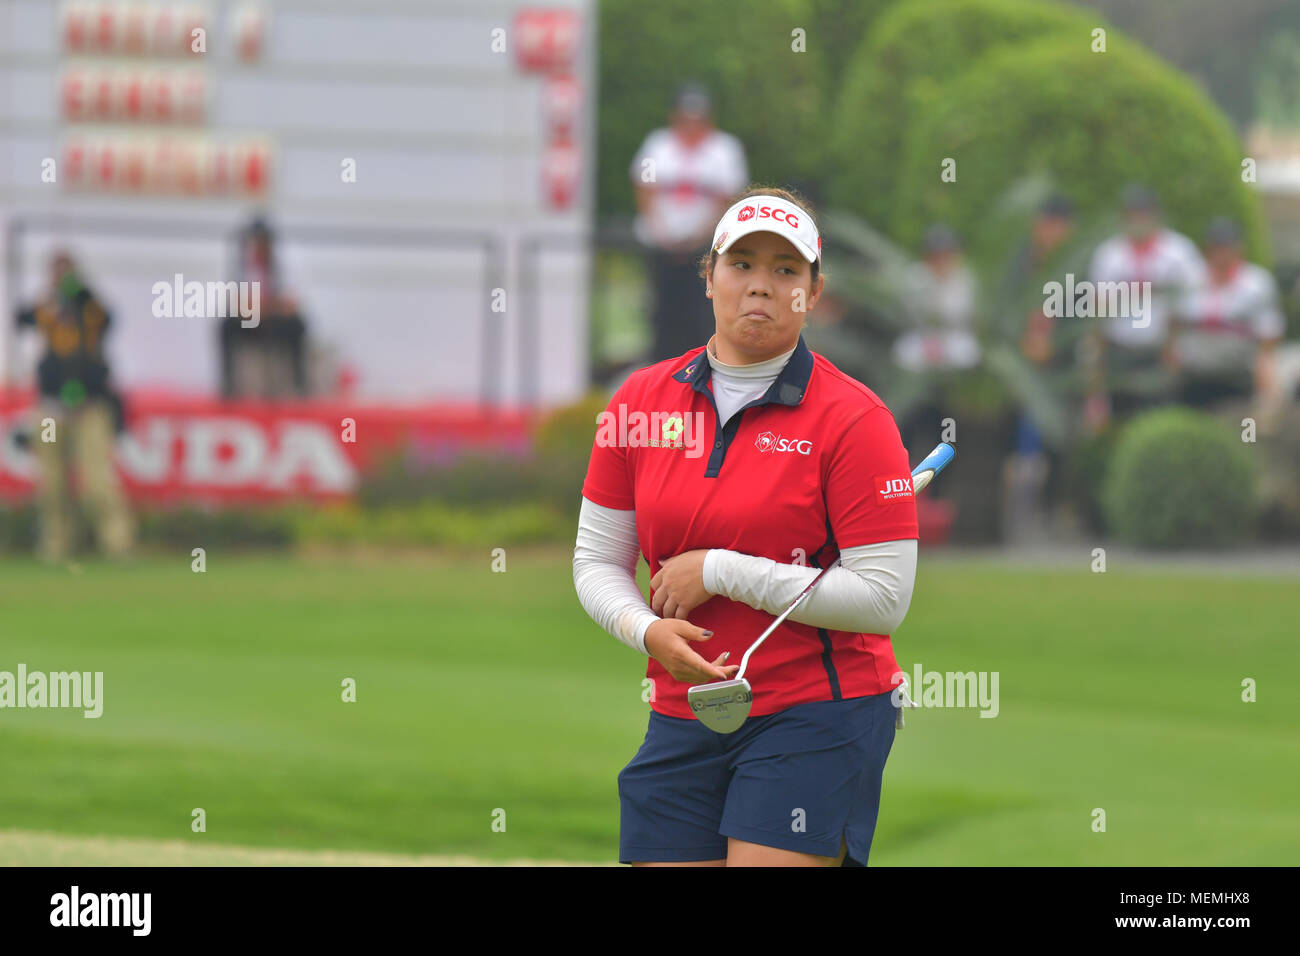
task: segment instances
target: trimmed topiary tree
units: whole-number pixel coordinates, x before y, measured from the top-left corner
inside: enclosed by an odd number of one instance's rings
[[[1240,434],[1209,415],[1174,406],[1147,412],[1131,420],[1121,431],[1104,481],[1103,500],[1108,527],[1120,539],[1152,549],[1224,546],[1250,536],[1256,507],[1256,462],[1240,440]]]
[[[1052,36],[1022,47],[1000,49],[982,58],[926,102],[911,101],[917,113],[898,169],[894,229],[901,241],[917,242],[930,221],[946,221],[961,233],[974,235],[989,200],[1024,175],[1042,173],[1065,185],[1086,219],[1114,208],[1123,185],[1136,179],[1148,183],[1160,193],[1170,225],[1199,240],[1211,218],[1222,214],[1242,223],[1248,258],[1266,263],[1271,257],[1261,205],[1241,179],[1242,150],[1231,128],[1208,97],[1189,79],[1133,45],[1111,35],[1106,53],[1092,53],[1087,36]],[[956,182],[941,183],[938,170],[944,156],[957,160]]]
[[[945,81],[961,74],[987,52],[1004,47],[1018,47],[1046,35],[1067,35],[1085,44],[1092,28],[1107,26],[1096,14],[1038,0],[916,0],[898,3],[882,14],[863,41],[845,74],[832,128],[829,150],[831,173],[828,196],[835,206],[855,212],[885,231],[893,232],[894,203],[907,131],[914,119],[917,105],[932,101]],[[938,177],[938,160],[925,166]]]

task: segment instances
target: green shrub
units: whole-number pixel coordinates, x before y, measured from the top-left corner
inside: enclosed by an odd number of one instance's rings
[[[136,513],[137,539],[141,546],[180,549],[187,553],[194,547],[285,548],[293,542],[296,506],[208,509],[191,505],[163,510],[141,510]],[[36,547],[39,520],[35,506],[28,504],[18,508],[0,511],[0,549],[17,553],[30,552]],[[74,507],[74,550],[93,554],[96,548],[93,531],[80,508]]]
[[[416,547],[423,546],[480,546],[487,549],[516,544],[571,541],[576,534],[576,522],[541,504],[530,503],[471,508],[435,502],[424,502],[419,504],[364,510],[351,506],[328,508],[302,514],[296,519],[295,536],[299,544],[363,545]]]
[[[464,455],[449,465],[430,469],[415,467],[404,452],[395,453],[362,479],[358,500],[365,508],[376,509],[433,501],[444,505],[471,509],[489,509],[509,505],[534,504],[576,520],[580,508],[582,487],[597,426],[597,417],[608,403],[608,397],[595,390],[574,403],[553,410],[537,424],[531,453],[524,455],[478,451]]]
[[[34,549],[37,539],[36,511],[30,504],[17,507],[6,507],[0,510],[0,550],[16,552],[29,551]]]
[[[1165,549],[1220,546],[1241,540],[1251,531],[1256,504],[1256,476],[1254,459],[1241,442],[1239,432],[1208,415],[1183,408],[1163,408],[1142,414],[1127,424],[1121,432],[1104,482],[1103,501],[1110,527],[1119,538],[1144,547]]]
[[[357,499],[364,508],[373,509],[431,501],[452,505],[474,506],[513,502],[537,497],[541,472],[535,458],[481,452],[463,454],[449,465],[430,468],[414,465],[403,452],[394,454],[372,472],[363,475]]]
[[[547,458],[581,458],[584,470],[591,452],[597,428],[598,416],[606,409],[610,397],[599,390],[592,390],[582,398],[568,405],[557,408],[548,413],[538,425],[536,436],[536,448],[540,456]]]
[[[137,516],[139,541],[145,545],[159,545],[189,550],[195,547],[209,549],[221,547],[284,548],[292,544],[295,507],[269,506],[264,508],[207,509],[188,507],[159,511],[142,511]]]
[[[1113,456],[1120,428],[1111,424],[1097,433],[1081,435],[1067,446],[1065,452],[1062,492],[1086,531],[1099,534],[1107,533],[1107,523],[1102,498],[1104,479]]]

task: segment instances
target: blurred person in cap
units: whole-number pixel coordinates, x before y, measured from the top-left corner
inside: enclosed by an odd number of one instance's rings
[[[981,353],[975,332],[976,282],[974,274],[964,260],[960,242],[955,232],[944,224],[934,224],[926,231],[922,243],[922,261],[913,266],[905,278],[903,296],[912,326],[895,340],[891,355],[898,366],[913,373],[940,373],[939,379],[925,400],[903,417],[902,432],[904,445],[910,448],[940,433],[940,421],[952,411],[945,408],[946,373],[969,369],[979,364]]]
[[[1208,269],[1207,282],[1191,294],[1174,333],[1172,353],[1179,380],[1179,398],[1183,403],[1200,408],[1211,408],[1222,401],[1236,399],[1264,400],[1272,389],[1274,349],[1286,331],[1276,282],[1269,271],[1243,259],[1240,230],[1234,222],[1218,217],[1206,229],[1205,246]]]
[[[222,394],[226,398],[276,399],[307,394],[305,343],[306,329],[295,300],[284,291],[275,250],[275,236],[263,217],[255,217],[239,237],[239,281],[256,282],[259,289],[261,314],[256,325],[244,326],[242,316],[234,315],[222,319],[219,328]]]
[[[935,224],[926,231],[922,244],[922,261],[915,265],[907,277],[906,300],[915,327],[899,337],[894,346],[895,362],[910,370],[945,368],[971,368],[979,362],[980,352],[974,329],[976,286],[974,274],[965,261],[957,235],[947,225]]]
[[[1185,304],[1187,296],[1204,281],[1205,263],[1191,239],[1163,225],[1157,195],[1144,185],[1133,184],[1125,188],[1122,197],[1124,232],[1100,243],[1092,258],[1089,277],[1092,282],[1150,284],[1130,286],[1128,315],[1103,316],[1107,297],[1098,290],[1097,300],[1101,327],[1090,339],[1085,351],[1089,392],[1084,408],[1086,426],[1095,431],[1105,426],[1112,416],[1122,419],[1135,412],[1172,400],[1172,388],[1162,382],[1157,374],[1147,374],[1147,384],[1118,385],[1115,376],[1171,371],[1173,362],[1169,346],[1174,317]]]
[[[651,323],[653,334],[651,363],[682,354],[707,336],[714,320],[707,302],[699,294],[698,259],[707,250],[713,229],[729,198],[744,187],[749,176],[743,146],[735,136],[718,130],[713,124],[711,99],[706,89],[696,84],[686,84],[677,92],[668,127],[655,129],[647,135],[630,166],[630,175],[636,189],[637,215],[634,232],[646,250],[653,295]]]
[[[69,502],[71,464],[79,473],[82,498],[93,521],[101,550],[110,557],[122,557],[130,551],[134,536],[133,520],[114,465],[115,436],[122,426],[121,401],[109,384],[109,370],[104,353],[104,337],[111,323],[111,315],[84,282],[70,254],[60,251],[51,258],[51,287],[42,301],[17,313],[18,329],[34,329],[43,337],[46,347],[37,370],[39,394],[32,448],[39,465],[39,554],[47,562],[67,558],[73,541]]]
[[[1075,207],[1071,200],[1061,194],[1054,194],[1046,199],[1039,207],[1030,226],[1030,231],[1014,262],[1010,281],[1016,285],[1027,286],[1036,278],[1071,237],[1075,229]],[[1039,365],[1046,365],[1058,357],[1053,342],[1055,319],[1046,313],[1042,302],[1037,302],[1028,315],[1020,337],[1020,348],[1025,357]]]
[[[1038,427],[1026,409],[1022,409],[1018,420],[1013,451],[1007,462],[1005,479],[1008,490],[1008,537],[1023,538],[1042,531],[1042,522],[1050,506],[1050,480],[1060,472],[1060,456],[1045,445]],[[1041,290],[1041,278],[1075,232],[1075,206],[1069,198],[1054,193],[1043,201],[1035,213],[1026,239],[1015,259],[1004,284],[1004,301],[1023,301],[1023,294],[1030,288]],[[1069,362],[1070,356],[1062,354],[1055,341],[1056,319],[1048,314],[1041,293],[1036,296],[1019,332],[1019,348],[1027,359],[1045,372],[1057,371]]]

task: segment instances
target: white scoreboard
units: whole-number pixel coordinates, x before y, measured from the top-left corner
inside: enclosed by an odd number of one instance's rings
[[[502,0],[209,0],[205,2],[0,0],[0,216],[6,248],[3,299],[8,310],[40,293],[50,251],[68,247],[116,318],[108,349],[119,386],[212,394],[218,383],[216,318],[156,318],[151,309],[154,282],[234,279],[234,234],[257,213],[277,231],[281,278],[307,318],[321,389],[346,379],[365,400],[548,405],[574,399],[587,386],[587,307],[594,172],[595,5],[589,0],[551,0],[534,4]],[[0,326],[0,373],[23,383],[31,376],[32,349],[19,350],[8,317]]]

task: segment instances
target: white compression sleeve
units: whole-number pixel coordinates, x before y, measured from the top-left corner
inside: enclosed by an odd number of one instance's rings
[[[840,567],[834,568],[787,619],[825,629],[889,635],[899,626],[907,612],[914,587],[917,562],[917,540],[903,539],[843,549]],[[775,562],[769,559],[721,549],[711,549],[705,559],[703,573],[705,589],[775,615],[781,613],[820,572],[817,568]]]
[[[635,578],[640,549],[637,537],[635,511],[605,508],[583,497],[573,559],[574,584],[580,603],[595,622],[622,642],[648,656],[643,640],[650,624],[659,619],[640,591]]]

